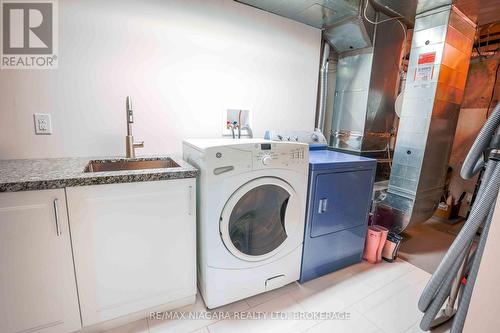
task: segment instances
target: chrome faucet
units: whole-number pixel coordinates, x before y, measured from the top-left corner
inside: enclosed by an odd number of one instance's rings
[[[127,96],[126,101],[127,126],[126,147],[126,157],[129,158],[135,158],[135,149],[138,148],[143,148],[144,146],[144,141],[143,141],[139,143],[135,143],[134,141],[132,132],[133,116],[132,102],[130,96]]]

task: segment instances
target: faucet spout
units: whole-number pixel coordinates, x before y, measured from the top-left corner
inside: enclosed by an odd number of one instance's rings
[[[133,131],[132,124],[134,123],[133,114],[132,102],[130,96],[127,96],[126,101],[126,107],[127,125],[126,148],[126,158],[135,158],[135,148],[144,148],[144,141],[139,143],[135,143],[133,137]]]
[[[127,96],[126,99],[126,107],[127,127],[127,136],[132,136],[132,125],[134,121],[133,119],[133,115],[132,102],[130,96]]]

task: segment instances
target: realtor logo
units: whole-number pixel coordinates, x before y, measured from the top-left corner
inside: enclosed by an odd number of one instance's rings
[[[1,57],[0,68],[5,69],[52,69],[57,68],[57,0],[24,0],[0,0],[1,6]]]

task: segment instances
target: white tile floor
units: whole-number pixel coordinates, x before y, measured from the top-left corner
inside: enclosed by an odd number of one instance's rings
[[[364,262],[311,281],[301,285],[294,283],[273,291],[252,297],[214,310],[217,311],[265,313],[278,312],[350,312],[350,320],[270,320],[237,320],[233,319],[221,320],[150,320],[146,319],[112,330],[105,333],[220,333],[303,332],[311,333],[330,332],[368,333],[372,332],[389,333],[410,333],[419,332],[418,324],[422,315],[417,308],[417,302],[423,288],[430,277],[428,273],[402,260],[396,262],[373,265]],[[179,311],[208,311],[199,295],[195,304],[178,310]]]

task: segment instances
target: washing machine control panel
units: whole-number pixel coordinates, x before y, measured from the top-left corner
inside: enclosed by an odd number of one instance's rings
[[[254,144],[253,163],[254,169],[273,168],[289,168],[295,165],[301,168],[304,164],[308,164],[308,148],[306,145],[276,143],[259,144]]]
[[[280,131],[270,130],[265,132],[264,138],[270,140],[275,141],[297,142],[306,143],[310,145],[310,146],[325,147],[328,145],[326,138],[320,130],[317,129],[313,131],[297,131],[299,130],[291,131]]]

